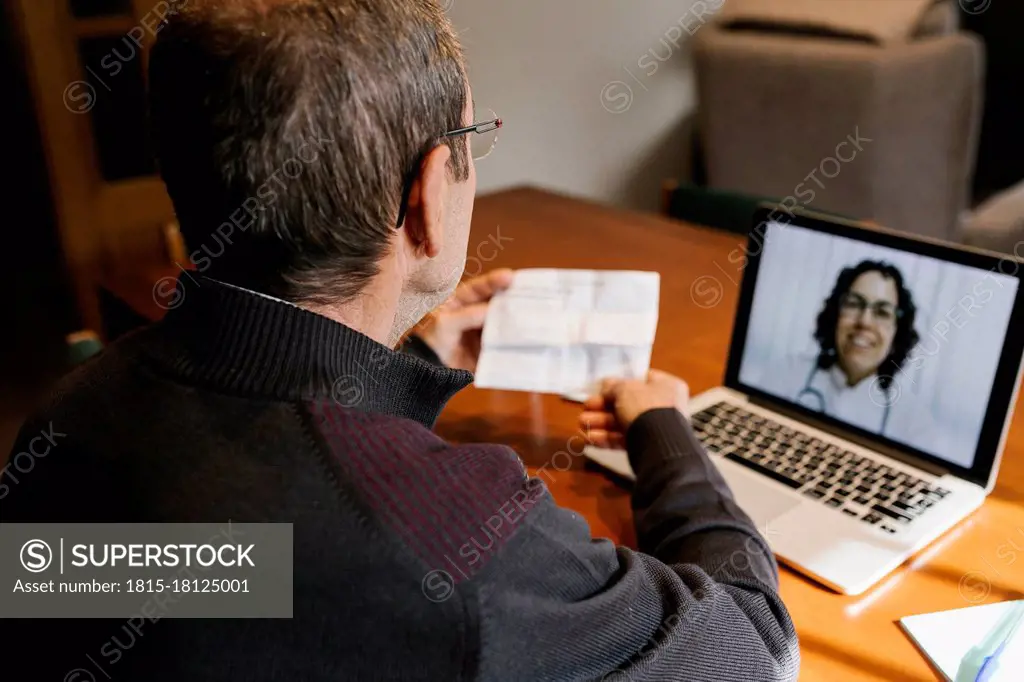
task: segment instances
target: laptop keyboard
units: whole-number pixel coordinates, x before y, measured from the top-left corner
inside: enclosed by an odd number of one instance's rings
[[[731,404],[721,402],[692,415],[693,429],[708,450],[756,471],[832,508],[891,534],[912,522],[950,492],[913,476]]]

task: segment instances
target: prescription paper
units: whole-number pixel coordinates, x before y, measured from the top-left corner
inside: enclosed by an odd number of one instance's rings
[[[603,378],[643,378],[648,372],[658,319],[660,275],[652,272],[548,269],[525,269],[516,272],[511,287],[492,299],[483,330],[481,351],[475,381],[476,387],[560,394],[570,399],[581,400],[594,393]]]

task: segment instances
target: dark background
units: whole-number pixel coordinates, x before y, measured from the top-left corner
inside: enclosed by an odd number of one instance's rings
[[[24,415],[63,369],[64,336],[77,325],[75,308],[66,279],[50,193],[46,164],[23,57],[24,53],[13,23],[13,8],[4,1],[0,10],[0,81],[3,87],[3,198],[0,222],[3,226],[2,255],[0,262],[0,446],[5,455]]]
[[[976,15],[963,14],[962,28],[980,35],[986,43],[987,63],[984,115],[975,180],[975,200],[981,200],[1024,179],[1024,39],[1020,36],[1024,25],[1024,3],[1020,0],[992,0],[991,6],[983,13]]]

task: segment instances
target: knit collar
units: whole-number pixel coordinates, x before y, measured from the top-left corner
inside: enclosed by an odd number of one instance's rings
[[[185,379],[219,391],[275,400],[332,400],[343,407],[404,417],[431,427],[452,395],[473,382],[470,372],[445,368],[391,349],[349,327],[289,303],[205,277],[182,274],[179,280],[175,307],[151,329],[147,346],[156,357]]]

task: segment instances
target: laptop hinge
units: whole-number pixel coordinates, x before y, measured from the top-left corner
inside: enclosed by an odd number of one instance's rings
[[[812,427],[861,446],[936,476],[942,476],[950,473],[948,469],[902,451],[895,447],[883,444],[847,431],[841,428],[820,421],[778,403],[746,394],[749,401],[753,404],[806,424]]]

